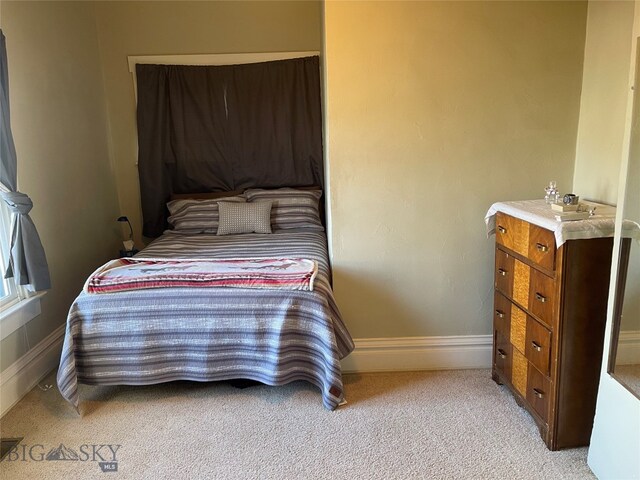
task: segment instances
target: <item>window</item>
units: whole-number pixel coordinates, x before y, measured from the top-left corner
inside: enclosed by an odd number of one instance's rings
[[[11,216],[8,207],[4,201],[0,199],[0,341],[20,328],[40,313],[40,298],[44,293],[29,295],[29,290],[16,284],[14,278],[4,279],[10,247]],[[0,188],[2,192],[13,190],[17,187],[16,169],[17,163],[9,120],[9,100],[5,36],[0,29],[0,65],[3,73],[0,77],[2,94],[0,100],[0,133],[3,138],[0,161],[2,173]],[[20,238],[20,262],[26,263],[29,274],[27,280],[35,290],[45,290],[51,287],[50,278],[43,249],[37,234],[30,235],[28,227],[22,231],[25,238]],[[27,202],[28,195],[15,193],[16,203]],[[19,222],[23,220],[20,213]]]
[[[5,203],[0,200],[0,311],[5,309],[18,302],[20,298],[18,291],[13,278],[5,279],[3,274],[6,272],[9,249],[9,238],[11,223],[11,216]]]
[[[0,342],[41,313],[40,299],[44,294],[43,292],[35,294],[25,287],[16,285],[14,278],[4,279],[9,251],[10,232],[12,219],[8,208],[4,201],[0,200]],[[4,189],[0,183],[0,188]]]

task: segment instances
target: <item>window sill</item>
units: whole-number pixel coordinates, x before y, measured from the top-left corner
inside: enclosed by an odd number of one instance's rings
[[[22,300],[0,312],[0,342],[17,330],[40,314],[41,310],[40,300],[45,294],[45,292],[41,292]]]

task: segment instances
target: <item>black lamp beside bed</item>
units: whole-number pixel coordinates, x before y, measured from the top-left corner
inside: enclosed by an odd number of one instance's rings
[[[129,220],[127,216],[121,216],[116,220],[119,222],[126,222],[129,226],[130,231],[129,240],[125,240],[123,243],[124,248],[120,250],[120,257],[131,257],[139,252],[135,247],[133,239],[133,234],[132,227]]]

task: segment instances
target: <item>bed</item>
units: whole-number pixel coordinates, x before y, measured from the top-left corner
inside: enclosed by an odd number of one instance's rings
[[[174,221],[180,228],[167,231],[134,257],[138,259],[153,258],[209,259],[304,258],[318,262],[312,291],[239,288],[216,288],[182,287],[141,289],[104,294],[80,293],[70,308],[57,379],[59,389],[64,398],[78,409],[79,405],[78,384],[101,385],[146,385],[178,380],[211,381],[247,379],[275,386],[298,380],[310,382],[320,389],[324,407],[333,411],[344,399],[340,360],[353,350],[354,344],[337,308],[332,291],[325,233],[314,219],[311,228],[299,209],[276,208],[277,200],[271,213],[272,234],[250,233],[219,235],[211,228],[192,228],[194,223]],[[213,218],[210,211],[205,218]]]

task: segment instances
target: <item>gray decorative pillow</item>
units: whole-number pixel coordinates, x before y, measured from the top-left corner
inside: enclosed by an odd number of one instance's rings
[[[257,233],[268,234],[272,233],[270,220],[272,201],[258,201],[260,202],[246,203],[219,202],[219,223],[217,235],[241,234],[246,233]]]
[[[172,200],[166,204],[170,214],[168,221],[175,230],[190,234],[205,233],[216,233],[218,228],[219,220],[219,213],[218,202],[227,202],[246,203],[246,198],[242,196],[233,196],[215,199],[186,199]]]
[[[322,194],[322,190],[303,190],[292,188],[281,188],[277,189],[249,189],[243,192],[249,203],[260,201],[270,200],[274,203],[271,212],[271,219],[273,231],[302,228],[307,230],[320,231],[325,231],[319,215],[319,200]]]

